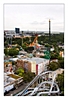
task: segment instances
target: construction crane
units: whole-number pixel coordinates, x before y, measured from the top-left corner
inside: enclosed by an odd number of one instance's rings
[[[37,45],[37,43],[38,35],[36,33],[36,36],[33,42],[29,44],[28,45],[25,41],[26,46],[31,47]]]
[[[31,46],[37,45],[37,43],[38,35],[36,33],[36,36],[33,42],[29,44],[29,47],[33,47]]]

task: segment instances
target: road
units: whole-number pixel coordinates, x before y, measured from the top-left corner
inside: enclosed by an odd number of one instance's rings
[[[25,88],[29,83],[23,83],[23,85],[19,86],[18,89],[14,89],[3,95],[6,96],[10,96],[15,94],[19,92]]]

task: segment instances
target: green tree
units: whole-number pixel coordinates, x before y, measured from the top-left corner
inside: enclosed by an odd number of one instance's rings
[[[20,38],[13,38],[12,41],[13,44],[17,44],[21,46],[22,44],[22,39]]]
[[[18,75],[22,77],[22,74],[24,73],[19,73]]]
[[[62,96],[63,94],[64,96],[64,73],[60,74],[59,74],[56,79],[56,80],[58,83],[59,88]]]
[[[34,47],[27,47],[25,50],[30,53],[34,50]]]
[[[17,74],[24,73],[24,70],[22,68],[18,68],[16,72]]]
[[[4,42],[4,47],[8,47],[8,42],[6,42],[8,41]]]
[[[29,82],[35,77],[35,73],[30,72],[28,71],[29,72],[24,72],[24,69],[20,68],[18,68],[16,72],[16,74],[22,77],[23,77],[24,82]]]
[[[23,39],[23,41],[29,43],[29,38],[27,37]]]
[[[61,68],[64,68],[64,58],[60,57],[59,59],[58,57],[58,61],[59,63]]]
[[[7,48],[5,49],[4,50],[5,55],[8,55],[9,53],[8,49]]]
[[[14,48],[10,48],[12,49],[9,49],[9,55],[12,56],[18,55],[19,52],[20,51]]]
[[[50,53],[51,59],[58,59],[59,53],[58,53],[55,51],[51,52]]]
[[[52,71],[54,71],[58,69],[59,67],[60,69],[60,64],[57,62],[52,62],[48,65],[48,69]]]
[[[29,71],[23,74],[23,78],[24,82],[29,82],[35,77],[35,73],[29,72]]]
[[[27,48],[26,44],[23,44],[22,47],[25,51]]]

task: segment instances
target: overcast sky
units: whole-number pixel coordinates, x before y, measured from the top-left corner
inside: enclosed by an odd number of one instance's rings
[[[15,27],[20,28],[20,30],[24,30],[35,31],[48,31],[49,27],[48,24],[48,20],[51,19],[51,31],[58,31],[63,32],[64,30],[64,5],[62,4],[4,4],[4,30],[15,30]]]

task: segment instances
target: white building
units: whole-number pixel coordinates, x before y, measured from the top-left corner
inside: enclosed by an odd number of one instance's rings
[[[15,87],[17,81],[17,84],[21,84],[19,83],[23,82],[23,78],[17,75],[10,73],[12,72],[6,72],[8,73],[4,73],[4,93],[9,91]],[[15,77],[17,78],[14,78]]]
[[[49,62],[50,61],[43,58],[33,57],[32,58],[18,59],[17,63],[17,67],[22,66],[20,67],[25,68],[25,66],[27,70],[35,73],[36,74],[40,74],[42,72],[47,70],[47,65]]]

